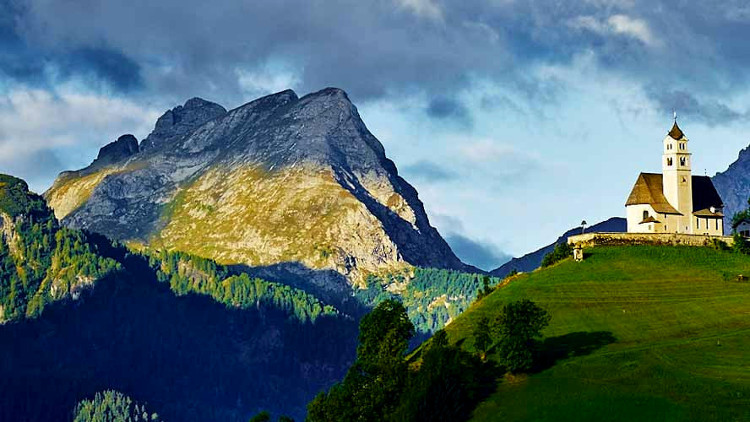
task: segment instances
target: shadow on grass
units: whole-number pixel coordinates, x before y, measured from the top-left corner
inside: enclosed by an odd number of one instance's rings
[[[534,366],[531,372],[536,373],[551,368],[557,362],[564,359],[572,357],[588,355],[597,350],[609,344],[616,342],[616,339],[612,333],[608,331],[597,331],[593,332],[576,332],[570,333],[560,336],[550,337],[545,339],[539,344],[538,357]]]

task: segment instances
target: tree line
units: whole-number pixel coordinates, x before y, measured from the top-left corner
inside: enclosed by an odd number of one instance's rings
[[[159,281],[169,283],[170,289],[178,295],[194,294],[207,295],[228,307],[245,309],[254,306],[258,308],[271,307],[282,310],[300,322],[315,322],[321,315],[336,315],[340,312],[334,307],[324,303],[314,296],[302,290],[283,284],[250,277],[247,273],[234,274],[226,267],[218,264],[212,260],[191,255],[183,252],[162,250],[158,252],[147,252],[150,266],[155,270]]]

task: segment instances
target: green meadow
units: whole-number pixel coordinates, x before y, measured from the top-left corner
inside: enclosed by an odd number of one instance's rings
[[[750,421],[750,282],[742,281],[741,275],[750,276],[750,256],[718,251],[709,248],[633,246],[629,247],[599,247],[586,250],[586,260],[578,263],[568,259],[550,267],[516,277],[477,303],[445,328],[452,342],[461,342],[468,350],[473,348],[471,333],[478,319],[485,316],[493,320],[505,303],[525,298],[533,300],[548,310],[553,317],[545,335],[539,367],[530,374],[500,379],[496,391],[475,409],[474,421]]]

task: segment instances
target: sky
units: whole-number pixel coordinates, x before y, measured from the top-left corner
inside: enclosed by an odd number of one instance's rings
[[[661,142],[672,125],[673,109],[690,141],[695,175],[724,171],[748,143],[750,47],[750,7],[745,1],[571,0],[346,0],[205,1],[201,0],[70,0],[0,0],[0,171],[25,178],[38,193],[47,189],[60,171],[84,167],[92,161],[100,147],[127,132],[143,139],[163,112],[196,96],[233,108],[258,97],[289,88],[301,95],[334,85],[345,90],[404,177],[417,188],[431,220],[462,260],[490,270],[510,258],[535,250],[585,220],[591,224],[624,213],[624,203],[639,171],[660,172]]]

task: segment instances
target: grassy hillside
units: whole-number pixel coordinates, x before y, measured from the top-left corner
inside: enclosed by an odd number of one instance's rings
[[[703,248],[638,246],[590,249],[584,262],[565,261],[546,269],[522,275],[473,306],[446,328],[452,342],[465,339],[464,347],[472,349],[471,333],[474,325],[483,315],[493,319],[505,303],[526,297],[547,308],[552,317],[543,349],[545,360],[534,374],[501,380],[496,392],[476,409],[473,421],[541,421],[656,420],[667,421],[750,421],[750,283],[736,281],[739,274],[750,275],[750,257]]]

